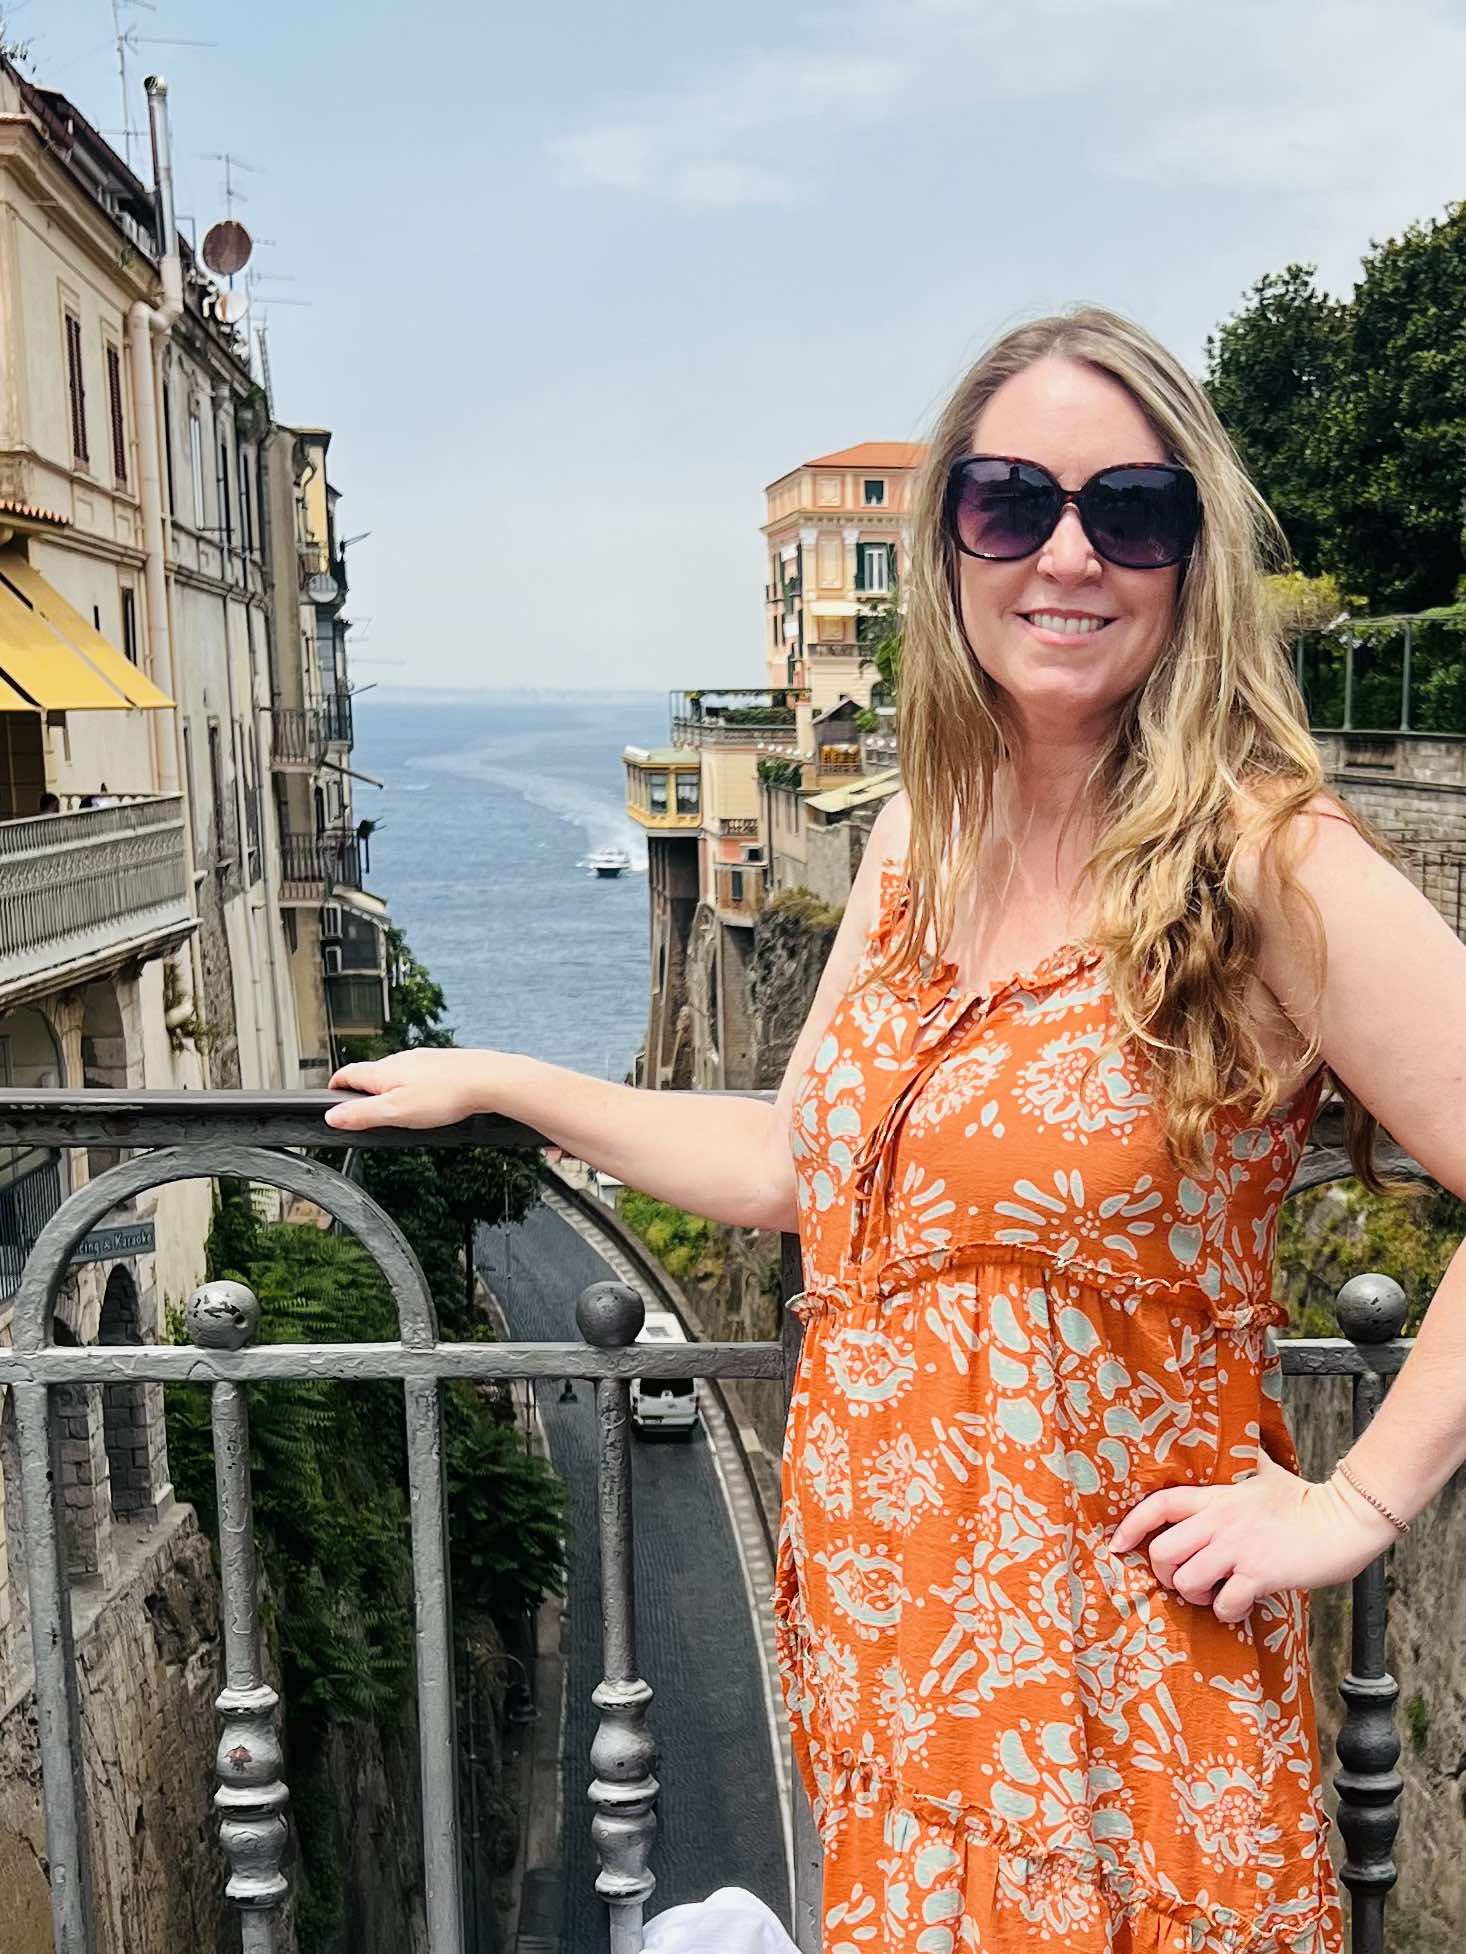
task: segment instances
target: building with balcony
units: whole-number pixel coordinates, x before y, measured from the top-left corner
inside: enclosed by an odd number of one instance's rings
[[[67,98],[31,83],[0,56],[0,1090],[282,1088],[302,1081],[293,974],[296,905],[317,919],[309,947],[320,1020],[361,1031],[386,1020],[385,909],[361,887],[365,846],[345,782],[352,724],[336,598],[298,546],[306,542],[339,564],[322,440],[277,439],[248,351],[172,219],[165,92],[148,84],[159,180],[151,192]],[[206,1175],[121,1195],[72,1251],[58,1287],[57,1340],[81,1345],[161,1342],[166,1308],[202,1278],[213,1191]],[[123,1379],[69,1393],[59,1472],[75,1516],[66,1543],[67,1572],[105,1597],[172,1504],[159,1388]],[[122,1144],[65,1149],[41,1143],[0,1148],[0,1349],[7,1345],[23,1261],[63,1200],[127,1157]],[[283,822],[266,777],[301,781],[300,823]],[[0,1511],[0,1565],[18,1553],[13,1472]],[[0,1393],[0,1482],[14,1466],[15,1403]],[[312,675],[272,717],[280,671]],[[278,529],[288,561],[283,597],[274,542]]]
[[[355,816],[354,784],[379,785],[351,765],[353,721],[348,663],[347,553],[337,529],[338,494],[327,473],[330,430],[275,426],[268,439],[266,481],[274,601],[270,762],[281,857],[280,897],[304,1080],[323,1084],[338,1061],[341,1037],[378,1035],[387,1023],[387,908],[364,888],[370,827]]]
[[[259,518],[262,403],[241,338],[217,314],[214,289],[171,220],[165,92],[156,86],[149,99],[161,167],[156,194],[142,183],[74,104],[0,59],[0,1077],[13,1085],[146,1087],[277,1086],[299,1081],[269,824],[262,803],[260,702],[266,691],[268,602]],[[63,1287],[62,1320],[77,1341],[161,1335],[163,1296],[184,1294],[200,1274],[211,1190],[197,1181],[161,1189],[101,1228]],[[0,1339],[17,1259],[62,1196],[108,1161],[83,1153],[69,1163],[11,1155],[0,1161]],[[102,1446],[104,1406],[96,1395],[77,1407],[78,1444]],[[98,1538],[92,1572],[106,1570],[106,1541]]]
[[[868,442],[806,461],[770,483],[766,491],[767,518],[763,527],[768,553],[765,654],[771,684],[782,682],[807,686],[816,712],[826,711],[847,696],[866,708],[877,674],[864,645],[877,631],[880,611],[892,602],[906,563],[906,528],[913,480],[926,454],[921,444]]]

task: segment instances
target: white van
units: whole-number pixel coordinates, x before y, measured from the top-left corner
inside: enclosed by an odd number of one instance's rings
[[[633,1433],[640,1434],[655,1431],[668,1431],[690,1438],[698,1422],[698,1395],[696,1378],[632,1378],[630,1385],[630,1413]],[[686,1343],[687,1339],[680,1321],[669,1310],[648,1309],[636,1342],[653,1343]]]

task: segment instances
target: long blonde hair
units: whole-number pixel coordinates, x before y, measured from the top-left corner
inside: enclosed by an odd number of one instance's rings
[[[1260,867],[1306,904],[1314,940],[1314,981],[1322,986],[1326,944],[1317,905],[1292,875],[1290,820],[1326,783],[1284,643],[1266,602],[1262,574],[1288,556],[1282,529],[1251,481],[1203,390],[1159,343],[1136,324],[1104,308],[1081,306],[1010,329],[988,347],[957,386],[937,423],[916,491],[899,684],[899,767],[911,807],[910,902],[884,965],[889,975],[918,966],[928,945],[949,943],[958,889],[975,885],[999,768],[1021,751],[1021,730],[1008,697],[974,658],[961,625],[955,556],[944,531],[944,495],[951,462],[968,450],[980,411],[1005,380],[1047,355],[1088,363],[1126,387],[1170,455],[1196,476],[1203,516],[1194,548],[1182,573],[1171,637],[1143,685],[1122,704],[1112,736],[1090,771],[1070,816],[1088,814],[1096,840],[1079,879],[1093,891],[1091,942],[1104,952],[1118,1019],[1148,1051],[1172,1165],[1199,1178],[1206,1170],[1205,1138],[1215,1111],[1237,1105],[1258,1123],[1276,1108],[1282,1081],[1266,1060],[1244,1002],[1261,939],[1259,919],[1235,879],[1242,845],[1256,842]],[[1373,1191],[1403,1192],[1408,1183],[1384,1182],[1372,1160],[1377,1121],[1337,1075],[1329,1074],[1345,1105],[1345,1141],[1357,1177]],[[1398,853],[1341,800],[1337,809],[1388,860]],[[1297,1062],[1311,1069],[1321,1056],[1316,1034]]]

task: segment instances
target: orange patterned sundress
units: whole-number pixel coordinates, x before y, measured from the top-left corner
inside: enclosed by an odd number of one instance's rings
[[[1168,1162],[1141,1052],[1107,1050],[1121,1036],[1100,950],[1072,942],[984,994],[960,989],[950,961],[894,987],[872,975],[911,894],[903,867],[884,866],[878,922],[797,1094],[793,1129],[804,1265],[804,1339],[785,1438],[774,1604],[782,1677],[796,1753],[824,1846],[824,1954],[1340,1954],[1344,1919],[1330,1856],[1308,1661],[1306,1591],[1264,1597],[1235,1625],[1161,1585],[1143,1548],[1117,1555],[1107,1533],[1144,1494],[1164,1485],[1234,1481],[1255,1470],[1259,1447],[1294,1472],[1298,1459],[1283,1413],[1272,1277],[1277,1219],[1321,1096],[1323,1067],[1261,1126],[1224,1114],[1212,1123],[1207,1177],[1179,1175]]]

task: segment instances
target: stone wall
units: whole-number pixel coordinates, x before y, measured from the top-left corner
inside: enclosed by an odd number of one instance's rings
[[[1466,1921],[1466,1581],[1466,1470],[1455,1474],[1390,1553],[1386,1665],[1400,1687],[1394,1722],[1402,1745],[1396,1768],[1404,1782],[1400,1830],[1393,1853],[1400,1874],[1386,1914],[1388,1954],[1458,1954]],[[1331,1781],[1340,1768],[1334,1746],[1347,1707],[1338,1692],[1350,1659],[1350,1589],[1343,1585],[1311,1591],[1310,1644],[1326,1798],[1331,1817],[1337,1817],[1338,1798]],[[1348,1379],[1289,1378],[1284,1380],[1284,1402],[1305,1476],[1321,1481],[1353,1443]],[[1342,1858],[1342,1842],[1335,1832],[1333,1846],[1336,1864]]]
[[[190,1508],[176,1508],[159,1528],[118,1528],[119,1580],[106,1598],[84,1589],[74,1593],[87,1793],[90,1811],[98,1954],[150,1954],[168,1947],[215,1954],[238,1945],[223,1897],[224,1875],[211,1805],[217,1728],[213,1703],[221,1683],[219,1601],[208,1549]],[[0,1715],[0,1893],[3,1897],[5,1954],[53,1954],[37,1731],[28,1667]]]

